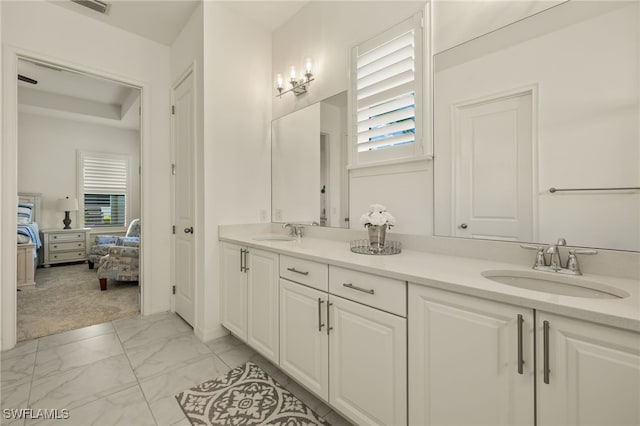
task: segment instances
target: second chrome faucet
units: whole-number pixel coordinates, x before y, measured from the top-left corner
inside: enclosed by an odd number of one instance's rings
[[[565,265],[563,265],[559,248],[567,245],[565,238],[559,238],[556,243],[548,246],[547,247],[527,244],[521,244],[521,248],[529,249],[537,251],[533,269],[538,270],[573,275],[581,275],[582,273],[579,266],[577,256],[578,254],[585,255],[592,255],[597,254],[597,250],[587,249],[569,249],[569,254]],[[549,257],[547,261],[547,254]]]

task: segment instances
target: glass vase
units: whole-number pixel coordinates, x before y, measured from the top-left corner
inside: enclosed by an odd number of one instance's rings
[[[372,252],[381,253],[384,249],[385,240],[386,236],[387,224],[382,225],[368,225],[368,232],[371,250]]]

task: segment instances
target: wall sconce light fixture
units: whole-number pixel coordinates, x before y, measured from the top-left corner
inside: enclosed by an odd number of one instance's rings
[[[305,71],[302,77],[298,78],[296,72],[295,66],[290,66],[290,76],[289,83],[292,88],[285,90],[284,86],[284,79],[282,74],[277,74],[276,79],[276,88],[278,92],[277,96],[280,97],[285,93],[292,92],[297,96],[307,92],[308,87],[314,79],[312,72],[312,62],[311,58],[306,58],[305,63]]]

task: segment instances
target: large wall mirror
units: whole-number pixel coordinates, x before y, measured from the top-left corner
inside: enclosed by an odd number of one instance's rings
[[[347,157],[348,153],[347,100],[347,92],[343,92],[329,98],[272,121],[272,217],[274,222],[284,222],[349,228]]]
[[[548,243],[563,236],[570,245],[640,251],[640,122],[639,118],[640,72],[640,4],[636,1],[569,1],[434,56],[434,139],[435,235]]]

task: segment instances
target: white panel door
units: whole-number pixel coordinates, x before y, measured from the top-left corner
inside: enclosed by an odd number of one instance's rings
[[[280,279],[280,368],[323,400],[328,402],[329,372],[329,354],[326,321],[326,310],[328,294],[284,279]]]
[[[454,154],[455,181],[454,192],[454,235],[463,237],[533,241],[533,191],[532,116],[532,95],[528,93],[464,106],[458,106],[455,113]]]
[[[237,337],[246,342],[247,334],[247,275],[244,269],[244,248],[237,245],[226,243],[221,243],[221,304],[222,324]]]
[[[640,334],[541,312],[536,313],[537,356],[537,369],[538,425],[640,425]],[[545,344],[545,321],[548,325],[548,345]],[[548,383],[545,382],[545,366],[548,370]],[[548,351],[548,364],[545,365],[545,351]]]
[[[173,118],[175,171],[174,190],[174,221],[176,228],[174,241],[175,305],[175,312],[190,324],[194,326],[195,294],[194,286],[195,282],[194,224],[195,200],[194,180],[195,109],[193,73],[191,71],[174,89],[173,93],[175,110]]]
[[[534,425],[534,385],[533,316],[532,310],[412,284],[409,287],[409,425],[488,425],[495,426]],[[522,375],[518,370],[519,349],[518,328],[518,315],[522,315]]]
[[[248,250],[247,263],[247,313],[248,317],[247,330],[247,343],[276,365],[279,361],[279,314],[278,310],[279,270],[279,254],[251,248]]]
[[[330,391],[330,404],[356,424],[363,425],[407,425],[407,352],[406,319],[372,308],[334,296],[329,296],[330,305],[328,323],[331,327],[329,338]]]

